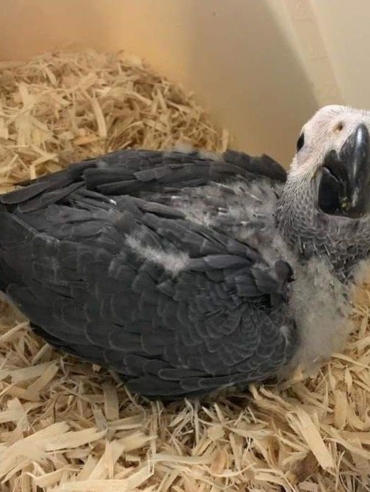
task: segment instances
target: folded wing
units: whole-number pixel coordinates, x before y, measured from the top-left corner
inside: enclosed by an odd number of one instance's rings
[[[221,386],[263,380],[278,373],[294,354],[298,342],[294,322],[289,315],[287,299],[292,272],[290,265],[278,257],[263,254],[267,245],[258,243],[259,238],[273,235],[273,207],[279,188],[285,179],[285,171],[267,156],[252,158],[242,153],[228,152],[219,157],[203,155],[199,153],[124,151],[72,165],[67,170],[35,180],[0,198],[0,287],[29,318],[35,331],[53,345],[73,354],[112,369],[122,376],[131,390],[153,398],[175,398],[207,393]]]

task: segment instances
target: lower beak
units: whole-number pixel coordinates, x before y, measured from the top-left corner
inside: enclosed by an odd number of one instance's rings
[[[326,155],[322,169],[322,174],[319,187],[319,206],[325,212],[337,215],[346,216],[352,218],[358,218],[364,215],[370,211],[370,138],[368,130],[364,124],[360,124],[347,139],[342,148],[339,154],[333,150]]]

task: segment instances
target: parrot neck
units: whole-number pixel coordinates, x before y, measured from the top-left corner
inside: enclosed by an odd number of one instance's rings
[[[302,178],[288,179],[278,203],[276,218],[278,228],[290,246],[303,261],[315,256],[321,259],[327,259],[333,267],[334,272],[338,277],[348,279],[359,262],[370,257],[370,218],[352,219],[328,215],[319,210],[316,204],[316,191],[311,181],[302,182]]]

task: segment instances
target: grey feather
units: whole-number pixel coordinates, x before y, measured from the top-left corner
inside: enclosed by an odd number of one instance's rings
[[[326,310],[334,320],[338,300],[343,301],[348,293],[347,283],[324,254],[307,256],[301,250],[318,252],[327,239],[326,228],[331,231],[330,224],[320,225],[316,235],[307,229],[288,230],[294,220],[287,194],[305,204],[309,199],[304,192],[296,189],[282,167],[266,155],[258,158],[234,151],[211,157],[196,151],[185,153],[129,150],[118,152],[72,165],[66,170],[25,183],[15,191],[0,197],[0,287],[29,318],[33,329],[55,347],[116,371],[131,390],[152,398],[173,399],[189,396],[196,397],[224,386],[248,384],[283,375],[288,368],[305,359],[309,362],[327,352],[318,348],[319,343],[310,343],[310,307],[319,302],[313,285],[316,280],[323,286],[332,285]],[[351,248],[351,258],[355,258],[363,248]],[[312,297],[309,303],[303,297],[308,291]],[[336,319],[343,319],[345,308]]]

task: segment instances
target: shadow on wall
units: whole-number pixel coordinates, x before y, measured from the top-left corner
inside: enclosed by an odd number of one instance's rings
[[[288,165],[295,151],[295,143],[301,126],[317,109],[317,104],[312,86],[306,76],[300,62],[284,34],[280,29],[265,1],[246,0],[225,2],[221,0],[203,0],[203,8],[201,12],[197,7],[197,0],[192,0],[191,22],[193,34],[190,38],[193,42],[191,63],[189,70],[198,76],[198,92],[204,96],[208,106],[212,108],[212,101],[218,101],[213,106],[219,118],[238,138],[236,143],[239,147],[254,152],[266,152]],[[210,73],[214,75],[213,84],[205,85]],[[205,16],[214,18],[212,22],[206,22]],[[245,11],[245,15],[241,15],[241,2]]]
[[[222,125],[230,129],[235,138],[235,146],[253,153],[266,152],[288,165],[294,152],[294,146],[300,127],[318,109],[314,93],[301,65],[285,34],[280,28],[266,0],[156,0],[59,0],[47,1],[41,0],[0,0],[0,59],[17,59],[68,46],[87,46],[98,49],[127,49],[146,59],[172,80],[179,81],[187,88],[195,92],[200,100]]]

